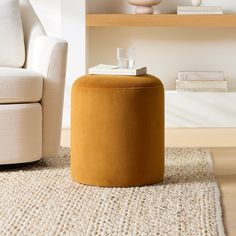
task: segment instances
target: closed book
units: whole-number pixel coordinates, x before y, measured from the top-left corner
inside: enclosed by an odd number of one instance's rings
[[[228,90],[227,81],[183,81],[177,80],[176,83],[176,91],[181,92],[187,91],[192,92],[227,92]]]
[[[221,71],[182,71],[178,72],[178,80],[183,81],[207,81],[205,80],[212,81],[223,81],[225,80],[224,75],[225,74]]]
[[[223,11],[221,7],[215,6],[178,6],[177,9],[177,14],[183,15],[186,14],[223,14]]]
[[[89,68],[89,74],[93,74],[114,75],[122,75],[135,76],[144,75],[147,73],[147,69],[146,67],[138,68],[120,68],[114,65],[108,65],[100,64],[94,67]]]

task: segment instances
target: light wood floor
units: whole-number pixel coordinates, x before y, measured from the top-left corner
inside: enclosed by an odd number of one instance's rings
[[[222,202],[225,228],[228,236],[236,236],[236,148],[210,148],[213,157],[215,174],[221,190]],[[63,130],[62,134],[62,138],[61,145],[70,147],[70,130]]]
[[[212,148],[211,150],[213,157],[215,174],[220,187],[222,197],[222,201],[224,220],[225,227],[227,235],[232,236],[236,236],[236,148]]]

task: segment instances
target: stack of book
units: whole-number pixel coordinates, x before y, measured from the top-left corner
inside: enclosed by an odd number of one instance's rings
[[[181,15],[185,15],[194,14],[194,15],[199,14],[199,15],[204,14],[223,14],[223,11],[221,7],[213,6],[178,6],[177,9],[177,14]]]
[[[224,77],[224,76],[223,72],[218,71],[202,72],[195,72],[183,71],[178,73],[178,78],[176,81],[176,91],[181,92],[227,92],[228,89],[227,82]]]

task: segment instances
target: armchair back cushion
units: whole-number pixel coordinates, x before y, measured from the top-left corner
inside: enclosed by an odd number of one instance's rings
[[[25,54],[24,37],[22,24],[20,11],[19,0],[0,0],[0,67],[22,67],[25,62]]]

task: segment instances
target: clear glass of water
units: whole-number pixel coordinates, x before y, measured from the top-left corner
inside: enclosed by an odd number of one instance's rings
[[[118,67],[121,68],[134,68],[135,66],[135,48],[119,48],[117,49],[117,53]]]

